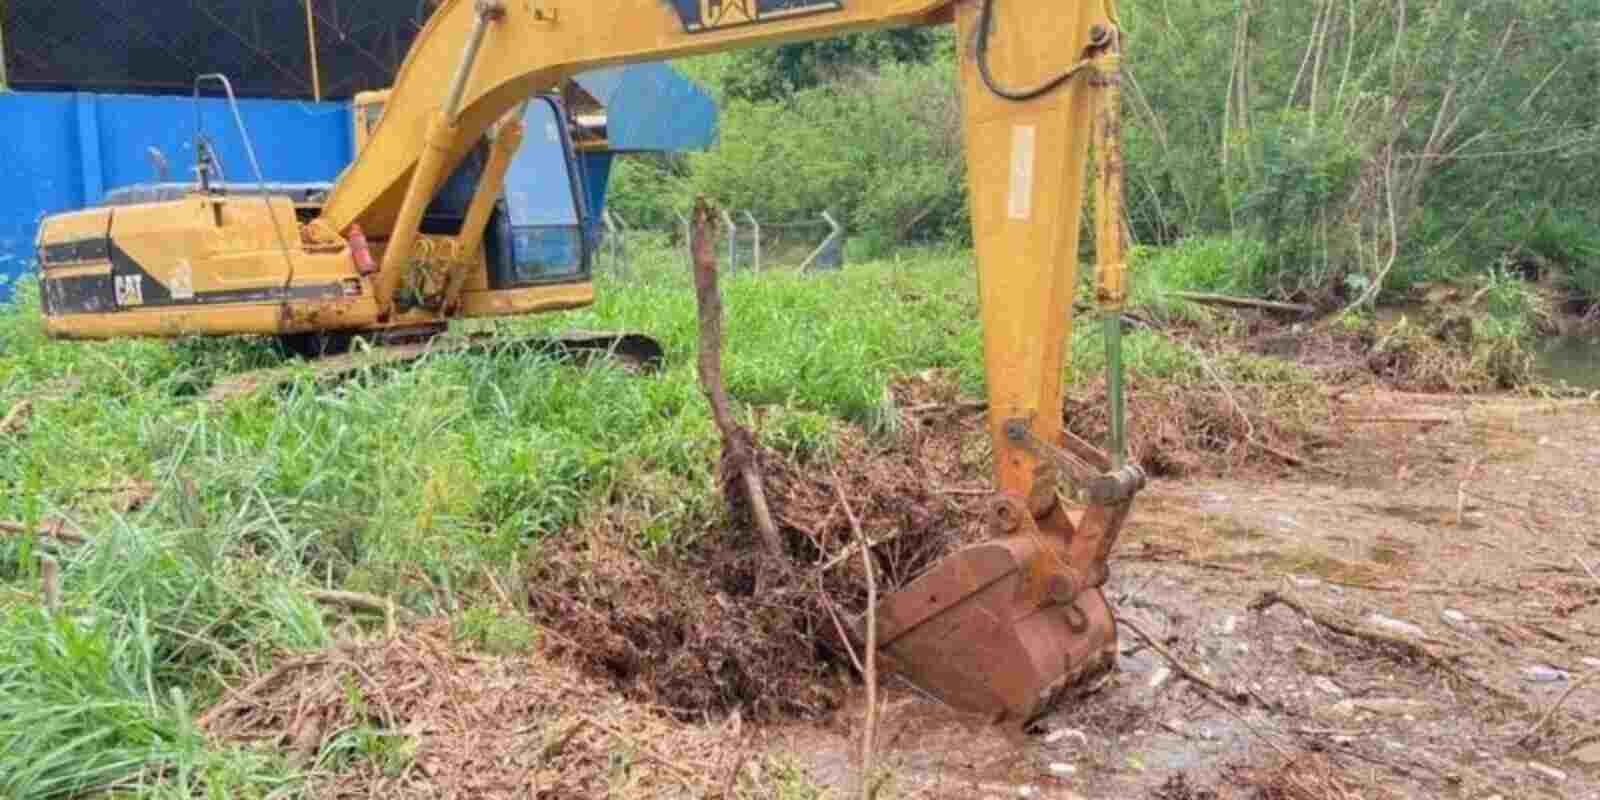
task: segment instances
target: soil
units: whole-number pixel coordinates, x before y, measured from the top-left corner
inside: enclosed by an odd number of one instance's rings
[[[1021,747],[990,728],[952,716],[902,688],[892,689],[881,723],[880,762],[892,773],[893,797],[1224,798],[1600,798],[1600,682],[1579,686],[1600,668],[1600,539],[1593,476],[1600,467],[1600,405],[1501,399],[1472,400],[1371,391],[1340,398],[1346,417],[1431,420],[1347,423],[1340,447],[1321,452],[1316,469],[1157,481],[1144,495],[1123,540],[1108,593],[1120,617],[1148,633],[1192,670],[1249,702],[1231,703],[1186,680],[1138,636],[1123,630],[1120,671],[1095,693],[1052,714]],[[853,784],[861,703],[857,697],[831,726],[797,726],[772,734],[773,750],[801,754],[814,773],[842,791]],[[1343,635],[1281,604],[1254,611],[1251,605],[1273,591],[1349,629],[1379,634],[1374,640]],[[1386,644],[1383,635],[1415,641],[1438,661]]]
[[[1367,388],[1323,393],[1329,411],[1312,448],[1245,458],[1237,431],[1143,492],[1115,557],[1107,594],[1124,625],[1118,671],[1020,737],[956,714],[887,676],[878,736],[879,798],[981,797],[1326,800],[1333,798],[1600,798],[1600,679],[1600,592],[1600,545],[1592,477],[1600,466],[1600,403],[1499,397],[1471,399]],[[980,537],[987,448],[980,409],[960,403],[936,374],[895,386],[904,425],[889,445],[846,434],[835,473],[766,453],[762,462],[795,565],[763,566],[755,538],[736,513],[674,556],[651,555],[624,543],[637,527],[627,498],[537,560],[524,610],[540,628],[539,646],[517,655],[486,655],[452,640],[440,621],[306,658],[291,674],[242,691],[224,712],[208,712],[213,734],[316,754],[322,794],[417,796],[809,797],[792,787],[811,781],[838,798],[856,793],[863,697],[834,620],[864,606],[859,558],[843,558],[856,537],[838,496],[842,488],[875,548],[886,592],[953,547]],[[401,750],[336,759],[363,726],[395,737]],[[1186,446],[1154,429],[1146,451]],[[1223,690],[1223,697],[1182,676],[1186,669]],[[1147,633],[1182,669],[1133,631]],[[1235,421],[1225,430],[1267,431]]]

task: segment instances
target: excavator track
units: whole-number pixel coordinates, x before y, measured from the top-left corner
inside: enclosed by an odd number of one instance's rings
[[[607,358],[632,372],[643,374],[659,370],[665,356],[660,344],[650,337],[635,333],[573,330],[561,333],[511,337],[488,333],[452,337],[419,331],[388,337],[370,350],[345,351],[323,356],[310,355],[311,378],[321,386],[333,386],[361,373],[377,369],[394,369],[432,356],[462,354],[542,353],[557,357],[574,359],[586,364],[596,358]],[[237,374],[214,383],[205,396],[205,402],[217,403],[295,381],[307,373],[305,364],[291,364]]]

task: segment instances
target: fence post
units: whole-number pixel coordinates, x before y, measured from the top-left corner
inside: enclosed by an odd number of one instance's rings
[[[6,55],[4,33],[4,4],[0,2],[0,93],[5,93],[10,91],[9,86],[8,74],[6,64]]]
[[[763,268],[762,261],[762,232],[758,220],[747,210],[742,213],[748,221],[753,233],[753,268],[755,272],[761,272]]]
[[[680,211],[674,211],[674,213],[682,224],[683,232],[684,253],[692,268],[693,262],[693,250],[692,246],[693,234],[690,219]]]
[[[737,226],[728,210],[722,209],[720,213],[728,234],[729,273],[735,272],[737,268]]]
[[[839,247],[845,229],[825,210],[821,215],[831,228],[829,236],[808,257],[800,268],[802,272],[806,271],[826,253]],[[830,257],[823,265],[833,268],[839,267],[842,263],[842,256]]]
[[[607,238],[613,258],[613,269],[615,273],[622,274],[626,254],[623,248],[623,229],[617,218],[609,208],[602,212],[602,218],[607,234]]]

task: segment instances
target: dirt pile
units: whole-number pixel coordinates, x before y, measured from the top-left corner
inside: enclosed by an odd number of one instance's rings
[[[1318,421],[1326,417],[1326,395],[1314,387],[1293,384],[1257,383],[1180,383],[1129,376],[1125,383],[1128,460],[1141,466],[1153,477],[1173,477],[1197,474],[1228,474],[1252,462],[1299,465],[1307,453],[1328,443]],[[1110,420],[1105,380],[1097,378],[1069,395],[1065,401],[1067,429],[1082,438],[1096,444],[1108,441]]]
[[[1247,336],[1239,344],[1245,351],[1286,359],[1310,370],[1318,381],[1332,385],[1374,383],[1396,391],[1452,393],[1478,393],[1520,388],[1534,381],[1534,357],[1526,343],[1510,336],[1483,336],[1475,329],[1474,318],[1483,314],[1468,308],[1448,307],[1442,310],[1421,309],[1391,310],[1378,322],[1345,325],[1331,320],[1312,325],[1287,325],[1263,318],[1247,322]]]
[[[211,735],[230,742],[262,744],[290,755],[318,775],[312,794],[323,798],[394,797],[572,798],[604,796],[702,796],[717,776],[731,770],[733,741],[721,730],[677,726],[643,708],[620,703],[607,688],[541,656],[492,657],[475,653],[452,640],[449,621],[433,618],[386,640],[347,642],[326,650],[284,660],[203,714],[199,724]]]
[[[721,716],[736,709],[752,719],[818,718],[837,708],[858,644],[850,626],[866,607],[864,570],[841,491],[869,539],[881,591],[889,592],[908,582],[941,557],[982,536],[984,484],[962,454],[982,440],[981,419],[967,407],[929,400],[941,378],[926,376],[901,383],[892,390],[902,414],[901,432],[892,443],[874,442],[851,430],[837,441],[834,465],[796,463],[765,449],[760,459],[773,512],[787,542],[791,564],[780,566],[767,557],[741,508],[690,546],[654,556],[640,551],[635,523],[611,509],[583,533],[542,549],[529,575],[529,599],[535,621],[557,633],[549,641],[558,653],[616,687],[624,696],[687,720]]]

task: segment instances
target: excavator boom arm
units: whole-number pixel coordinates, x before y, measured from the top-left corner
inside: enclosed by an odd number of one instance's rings
[[[991,523],[997,540],[947,560],[883,606],[886,656],[925,688],[959,706],[1029,717],[1062,685],[1105,663],[1114,647],[1115,627],[1101,593],[1105,563],[1142,476],[1127,470],[1105,476],[1096,500],[1082,513],[1069,513],[1059,497],[1056,449],[1063,433],[1062,380],[1077,272],[1078,240],[1092,133],[1101,157],[1100,202],[1120,205],[1121,162],[1115,143],[1115,87],[1120,37],[1111,0],[1068,0],[1047,5],[1027,0],[494,0],[445,0],[416,39],[370,141],[336,186],[323,210],[322,223],[341,233],[353,225],[388,242],[377,285],[380,303],[389,302],[415,240],[423,209],[451,169],[492,125],[530,96],[590,68],[831,36],[874,28],[942,24],[957,26],[966,159],[969,177],[997,493]],[[1101,208],[1102,303],[1113,308],[1121,302],[1121,207]]]

